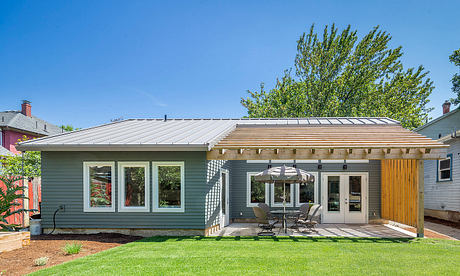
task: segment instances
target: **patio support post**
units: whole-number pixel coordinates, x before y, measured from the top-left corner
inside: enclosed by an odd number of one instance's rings
[[[418,197],[417,204],[418,202],[417,219],[417,237],[424,237],[424,160],[418,160]]]

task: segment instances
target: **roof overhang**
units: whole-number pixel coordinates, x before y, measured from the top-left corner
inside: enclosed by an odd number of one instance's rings
[[[111,144],[102,145],[100,144],[96,145],[86,144],[75,144],[71,145],[67,144],[63,145],[49,145],[21,144],[15,147],[21,151],[208,151],[208,145],[191,145],[187,144],[165,145],[159,145],[157,144],[153,145]]]

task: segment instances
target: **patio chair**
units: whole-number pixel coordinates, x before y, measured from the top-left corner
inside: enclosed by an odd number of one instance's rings
[[[313,231],[317,224],[319,224],[319,220],[322,208],[322,206],[318,204],[314,204],[309,210],[308,214],[306,219],[301,219],[297,220],[297,224],[300,224],[305,226],[309,231]]]
[[[269,219],[273,219],[273,216],[270,211],[270,207],[265,203],[258,203],[258,207],[259,207],[265,212],[266,212]]]
[[[253,209],[254,215],[255,213],[257,224],[258,222],[258,227],[262,229],[262,231],[258,233],[258,236],[273,236],[276,234],[272,231],[274,227],[275,229],[275,224],[279,222],[278,221],[272,220],[270,220],[267,214],[262,208],[254,206]]]
[[[298,223],[299,220],[306,220],[308,219],[308,215],[311,205],[308,203],[303,203],[305,204],[301,204],[299,208],[299,213],[294,219],[294,225],[290,228],[298,228],[299,224]]]

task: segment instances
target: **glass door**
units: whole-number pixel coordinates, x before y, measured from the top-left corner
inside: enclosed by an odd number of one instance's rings
[[[222,170],[221,173],[221,179],[220,177],[221,187],[221,226],[227,226],[229,223],[229,174],[227,170]]]
[[[322,187],[321,191],[322,195],[323,214],[322,221],[324,223],[367,223],[367,173],[322,173]]]

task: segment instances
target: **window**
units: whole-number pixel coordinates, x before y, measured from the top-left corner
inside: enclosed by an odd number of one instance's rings
[[[289,183],[284,184],[285,186],[285,190],[283,191],[283,183],[277,183],[273,184],[270,184],[271,188],[271,206],[276,207],[283,207],[283,196],[285,192],[286,200],[286,207],[292,207],[293,205],[293,190],[294,184],[287,184]]]
[[[149,162],[118,162],[118,176],[119,196],[118,194],[119,208],[120,212],[149,212]]]
[[[84,162],[83,167],[84,200],[84,212],[115,212],[115,202],[113,181],[114,175],[114,162]]]
[[[296,193],[296,205],[298,208],[301,204],[308,203],[318,203],[318,173],[316,172],[311,172],[309,173],[313,174],[315,179],[313,183],[303,184],[295,184]]]
[[[157,212],[184,212],[185,208],[184,209],[185,204],[184,199],[185,199],[184,188],[184,162],[153,162],[154,174],[154,206],[153,210]]]
[[[448,154],[446,159],[438,160],[437,167],[438,170],[437,171],[438,181],[451,181],[452,179],[452,154]]]
[[[269,184],[254,181],[254,175],[258,174],[256,172],[248,172],[247,175],[247,207],[250,207],[257,206],[258,203],[264,203],[268,204],[268,192],[267,185]]]

